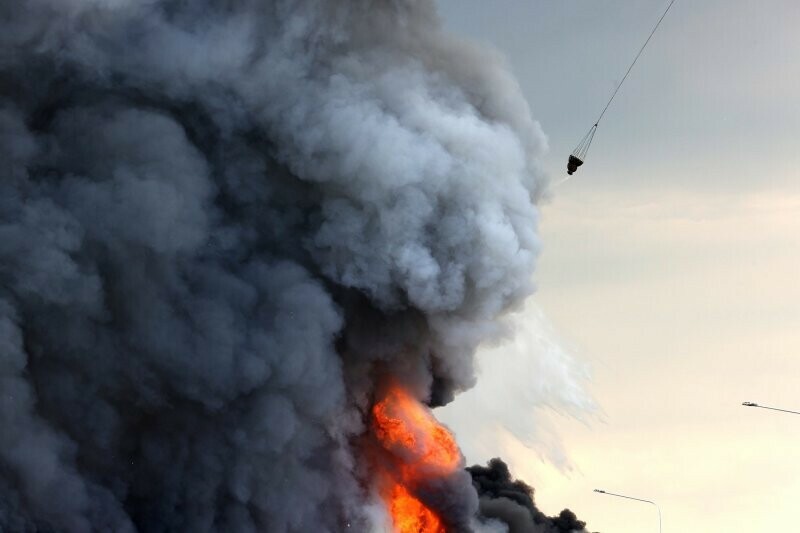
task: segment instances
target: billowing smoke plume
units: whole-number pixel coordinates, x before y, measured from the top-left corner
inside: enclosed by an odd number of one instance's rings
[[[365,531],[377,526],[367,476],[356,445],[377,384],[388,373],[434,404],[473,384],[472,354],[478,343],[495,332],[495,318],[528,296],[538,246],[536,201],[545,187],[536,163],[545,143],[514,82],[493,56],[441,33],[431,0],[0,0],[0,531],[238,531]]]
[[[507,525],[509,533],[569,533],[585,531],[585,522],[579,521],[574,513],[568,509],[563,510],[557,517],[548,517],[535,506],[533,489],[521,480],[513,480],[506,464],[500,459],[495,458],[490,461],[486,467],[477,465],[467,469],[471,475],[480,498],[480,511],[484,517],[495,519]]]

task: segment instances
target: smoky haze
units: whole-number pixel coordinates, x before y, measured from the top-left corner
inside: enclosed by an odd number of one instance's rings
[[[537,163],[547,143],[499,57],[443,33],[430,0],[195,0],[0,0],[0,447],[0,531],[273,531],[367,531],[381,526],[368,504],[374,500],[355,443],[380,375],[390,373],[431,403],[444,403],[474,382],[472,357],[478,343],[499,333],[497,317],[529,296],[538,247],[536,202],[546,185]],[[442,506],[475,511],[478,496],[472,504]]]

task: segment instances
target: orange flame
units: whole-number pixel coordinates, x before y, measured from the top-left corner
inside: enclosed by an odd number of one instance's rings
[[[388,505],[396,531],[400,533],[446,533],[438,516],[420,501],[414,497],[400,484],[396,483],[392,488],[389,498]]]
[[[460,467],[461,455],[453,437],[447,429],[438,423],[427,408],[400,386],[392,385],[386,392],[382,399],[374,405],[372,410],[374,431],[377,439],[385,449],[398,460],[397,470],[399,479],[394,479],[384,495],[396,531],[400,533],[446,533],[441,519],[410,492],[417,483],[426,479],[449,475]]]
[[[409,468],[409,474],[422,473],[445,475],[458,468],[461,458],[459,449],[449,431],[437,422],[428,409],[403,389],[397,386],[392,386],[382,400],[374,405],[372,410],[377,438],[387,450],[402,458]]]

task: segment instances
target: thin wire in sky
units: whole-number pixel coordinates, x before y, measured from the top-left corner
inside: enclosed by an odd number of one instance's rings
[[[676,0],[671,0],[671,1],[653,28],[644,44],[642,46],[627,70],[624,76],[615,89],[609,100],[594,125],[597,126],[611,104],[622,85],[625,81],[636,63],[669,11],[672,7]]]

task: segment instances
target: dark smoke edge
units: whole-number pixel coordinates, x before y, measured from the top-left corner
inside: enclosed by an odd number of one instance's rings
[[[476,465],[467,468],[479,497],[480,514],[486,518],[499,520],[508,526],[510,533],[586,533],[586,523],[577,519],[576,515],[568,509],[564,509],[557,517],[549,517],[535,506],[534,489],[523,481],[513,479],[507,464],[499,458],[489,460],[486,466]]]

